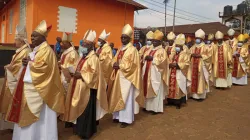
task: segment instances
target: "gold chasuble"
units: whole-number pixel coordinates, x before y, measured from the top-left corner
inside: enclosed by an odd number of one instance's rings
[[[241,47],[237,47],[236,45],[233,49],[233,52],[236,53],[236,51],[239,55],[240,53],[240,57],[234,57],[232,62],[233,64],[233,66],[232,77],[239,78],[240,78],[246,75],[247,73],[248,68],[249,70],[249,60],[248,56],[249,56],[248,48],[248,44],[246,44]]]
[[[83,79],[78,79],[72,78],[71,80],[66,98],[65,108],[65,112],[61,117],[62,121],[72,122],[76,121],[77,118],[84,112],[86,107],[87,107],[90,97],[90,89],[97,89],[97,100],[100,104],[100,106],[103,110],[108,111],[108,104],[107,100],[106,89],[107,85],[105,84],[105,80],[102,71],[101,65],[97,56],[94,51],[92,51],[84,58],[80,58],[80,59],[75,65],[75,69],[80,72]]]
[[[64,92],[63,87],[61,83],[59,70],[56,57],[54,53],[49,44],[46,41],[34,49],[34,50],[31,55],[30,53],[31,61],[28,63],[24,77],[24,86],[23,90],[24,90],[22,97],[20,112],[19,121],[15,122],[21,127],[29,126],[39,120],[41,110],[44,103],[50,108],[54,111],[59,114],[64,114]],[[9,111],[7,115],[7,120],[12,121],[16,121],[12,118],[16,118],[15,113],[12,112],[12,108],[9,108]],[[26,75],[30,75],[30,80],[25,81]],[[19,84],[23,85],[21,81],[17,86],[19,89]],[[32,54],[33,54],[34,58],[31,58]]]
[[[193,54],[198,54],[202,56],[202,58],[199,58],[191,57],[190,62],[191,60],[190,68],[189,66],[187,77],[188,80],[191,81],[191,85],[189,88],[189,92],[191,93],[200,94],[204,94],[209,87],[208,88],[209,76],[208,71],[206,67],[206,63],[210,63],[209,62],[212,54],[209,51],[209,50],[203,42],[200,44],[196,44],[192,47],[190,49],[190,53]]]
[[[178,64],[178,65],[180,69],[175,68],[171,68],[170,67],[167,81],[169,89],[167,97],[171,99],[180,99],[186,95],[187,95],[187,88],[186,90],[187,85],[186,81],[187,77],[187,74],[190,62],[190,56],[189,49],[184,44],[183,49],[184,50],[180,52],[176,52],[176,50],[174,49],[169,57],[169,64],[174,63]]]
[[[67,93],[68,87],[68,85],[70,81],[70,76],[68,70],[68,68],[72,67],[73,69],[74,64],[78,61],[79,57],[79,56],[74,46],[72,46],[65,51],[63,53],[61,56],[61,60],[60,61],[62,70],[61,71],[61,80],[63,84],[65,89],[65,93]]]
[[[215,79],[219,78],[227,80],[228,74],[228,69],[230,66],[232,62],[232,54],[230,50],[231,50],[228,45],[227,45],[224,41],[220,47],[218,44],[215,44],[213,47],[213,67],[214,77]]]
[[[10,64],[6,66],[5,67],[6,73],[4,83],[0,96],[0,113],[5,114],[6,114],[9,106],[12,106],[12,98],[17,96],[19,96],[15,94],[17,84],[20,76],[23,70],[25,73],[25,69],[22,68],[22,59],[27,57],[31,50],[28,46],[28,45],[25,44],[20,48],[16,50],[16,52],[12,58],[12,60]]]
[[[124,109],[125,107],[126,101],[128,97],[129,93],[130,92],[124,91],[124,89],[128,89],[131,87],[124,87],[124,86],[121,80],[127,80],[134,86],[136,91],[135,90],[134,98],[138,104],[142,106],[144,105],[144,101],[143,94],[140,94],[141,86],[141,74],[140,59],[139,54],[135,47],[130,43],[129,43],[124,47],[120,49],[119,49],[116,55],[113,60],[112,65],[116,62],[119,64],[120,69],[116,71],[117,70],[113,70],[113,71],[110,78],[113,82],[113,86],[111,88],[109,85],[109,90],[107,91],[111,91],[110,95],[109,96],[109,109],[110,113],[117,112]],[[140,111],[139,110],[135,110],[135,114],[136,114]]]
[[[100,63],[102,68],[103,74],[107,85],[108,83],[113,69],[112,66],[112,62],[113,56],[112,49],[107,42],[106,44],[104,44],[102,48],[99,47],[96,51],[96,52],[99,56]]]
[[[142,90],[145,97],[146,98],[152,98],[157,96],[158,92],[161,82],[160,80],[162,80],[164,89],[164,96],[168,95],[167,94],[167,84],[168,64],[168,60],[166,51],[161,47],[163,46],[159,46],[155,48],[152,48],[146,52],[143,59],[145,59],[146,56],[151,56],[153,57],[153,61],[146,61],[144,65],[142,70],[143,72],[143,87],[144,89]],[[157,72],[158,70],[160,74],[160,76],[158,77],[156,76],[159,75]],[[159,77],[162,79],[156,79],[159,78]]]

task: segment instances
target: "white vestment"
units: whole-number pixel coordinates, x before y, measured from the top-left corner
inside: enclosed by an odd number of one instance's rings
[[[57,113],[52,110],[45,104],[44,103],[41,111],[40,116],[40,117],[38,121],[34,123],[29,126],[21,128],[16,124],[15,123],[14,129],[13,136],[12,140],[58,140],[57,123]]]
[[[157,95],[155,97],[146,99],[145,104],[145,106],[146,110],[150,111],[159,112],[163,112],[163,102],[165,98],[164,91],[164,86],[163,82],[164,82],[161,77],[161,74],[158,69],[157,66],[154,65],[154,62],[153,62],[150,68],[151,77],[150,81],[155,94]],[[144,69],[143,76],[145,73],[145,71],[147,63],[145,63],[144,66],[143,71]]]
[[[139,92],[130,81],[126,79],[122,73],[121,71],[120,73],[120,77],[121,89],[122,97],[125,103],[125,109],[122,110],[117,112],[113,113],[113,119],[117,119],[120,121],[118,122],[123,122],[128,124],[132,124],[134,120],[134,114],[138,114],[139,112],[139,105],[135,100],[136,98],[139,94]]]
[[[233,77],[232,78],[232,82],[233,84],[242,85],[247,85],[248,83],[247,74],[244,76],[239,78]],[[239,63],[240,63],[242,68],[244,72],[246,72],[246,68],[247,70],[246,65],[242,57],[239,57]]]

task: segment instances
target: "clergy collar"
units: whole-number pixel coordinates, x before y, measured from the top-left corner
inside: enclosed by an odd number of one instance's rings
[[[65,54],[66,54],[74,50],[75,50],[74,46],[71,46],[71,47],[67,49],[64,53]]]
[[[131,43],[127,43],[129,44],[123,46],[121,49],[123,51],[127,49],[127,48],[131,46]]]
[[[17,53],[21,52],[21,51],[27,47],[28,47],[27,44],[24,44],[22,47],[17,49],[16,52]]]
[[[154,47],[153,46],[152,50],[157,50],[163,47],[161,46],[163,45],[158,45],[160,46]]]
[[[40,44],[40,45],[35,47],[33,50],[33,52],[37,52],[38,50],[46,41],[44,41],[44,42]]]

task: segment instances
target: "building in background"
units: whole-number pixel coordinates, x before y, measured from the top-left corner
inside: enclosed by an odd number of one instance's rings
[[[203,29],[207,36],[209,34],[214,34],[218,31],[221,31],[225,36],[226,39],[227,35],[227,31],[231,28],[219,22],[211,22],[209,23],[195,24],[177,25],[175,27],[175,33],[176,35],[181,33],[185,34],[186,37],[188,37],[188,36],[194,39],[195,37],[195,32],[199,29]],[[157,29],[162,31],[164,32],[165,27],[155,27],[153,28],[136,28],[134,29],[138,31],[136,32],[141,32],[142,34],[146,34],[148,31],[153,30],[153,31]],[[167,33],[171,32],[173,28],[171,27],[173,26],[168,26],[166,29]],[[239,35],[241,33],[237,32],[236,31],[235,35]],[[139,41],[140,40],[135,40],[135,42]],[[140,38],[141,41],[144,38]],[[143,35],[139,35],[142,37],[143,37]]]
[[[55,38],[62,35],[61,31],[62,32],[74,32],[73,41],[77,47],[79,42],[82,39],[86,30],[91,29],[96,30],[98,36],[104,28],[111,33],[109,40],[119,46],[120,42],[121,31],[124,25],[128,23],[133,27],[134,19],[134,11],[137,10],[146,9],[146,7],[132,0],[2,0],[0,3],[0,25],[1,23],[0,32],[0,44],[12,44],[14,41],[15,26],[18,24],[26,25],[27,30],[28,34],[28,38],[30,41],[30,34],[34,29],[42,20],[46,20],[48,24],[52,24],[52,29],[48,36],[48,40],[50,44],[55,44],[56,41]]]

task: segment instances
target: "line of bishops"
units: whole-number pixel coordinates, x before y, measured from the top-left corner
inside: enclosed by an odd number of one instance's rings
[[[185,45],[186,40],[184,33],[177,36],[171,31],[167,36],[169,42],[163,46],[163,41],[164,34],[159,30],[147,32],[147,44],[138,51],[131,43],[133,31],[129,24],[125,25],[120,38],[122,45],[115,56],[113,56],[112,50],[108,43],[108,38],[111,34],[104,30],[97,39],[95,30],[88,30],[83,37],[83,47],[78,54],[72,42],[72,33],[63,33],[62,38],[62,45],[67,48],[61,56],[60,61],[58,61],[46,38],[52,26],[47,24],[46,21],[42,21],[32,33],[31,38],[32,44],[35,48],[31,49],[27,40],[27,35],[25,27],[17,26],[15,40],[16,46],[19,47],[12,59],[11,63],[5,67],[6,72],[4,84],[0,97],[0,112],[4,120],[14,124],[13,140],[53,140],[58,139],[57,118],[65,122],[65,127],[72,127],[74,133],[83,139],[88,139],[96,133],[99,120],[109,113],[113,115],[113,123],[121,123],[121,128],[124,128],[136,121],[134,115],[139,113],[141,106],[144,111],[154,115],[164,112],[164,105],[174,105],[179,109],[190,98],[198,100],[205,100],[207,93],[212,92],[211,86],[222,89],[229,88],[234,84],[243,85],[247,85],[247,73],[249,70],[249,59],[247,38],[243,35],[239,35],[237,39],[233,37],[235,33],[231,28],[228,32],[229,38],[227,41],[223,41],[224,35],[220,31],[216,32],[215,37],[218,43],[214,43],[214,35],[208,35],[208,40],[205,44],[205,32],[200,29],[195,32],[195,44],[191,47]],[[95,51],[95,43],[96,39],[98,47]],[[2,120],[0,124],[6,123],[6,129],[8,124]]]

